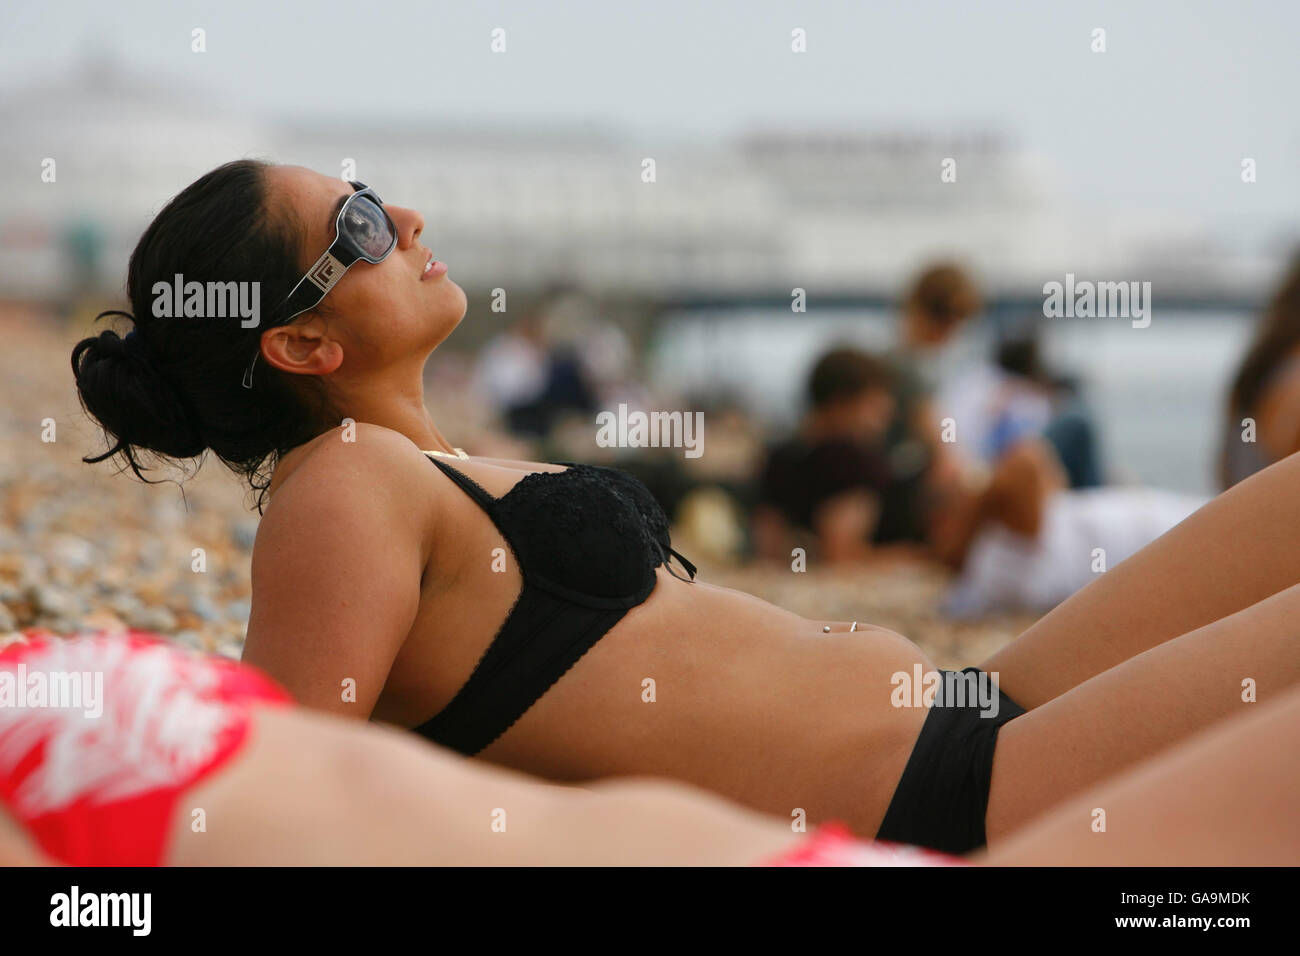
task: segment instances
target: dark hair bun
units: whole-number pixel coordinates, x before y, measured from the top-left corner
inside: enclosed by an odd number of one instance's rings
[[[288,320],[282,303],[301,276],[298,256],[302,230],[293,209],[269,201],[265,162],[235,159],[203,175],[171,199],[147,227],[131,255],[127,270],[127,302],[139,320],[115,309],[103,314],[130,319],[136,330],[124,340],[109,330],[77,343],[71,362],[84,409],[102,426],[112,446],[107,453],[81,459],[91,464],[119,454],[139,479],[149,481],[140,471],[137,451],[161,458],[196,459],[208,450],[259,493],[258,507],[263,506],[273,467],[283,454],[323,432],[343,417],[316,376],[291,375],[262,362],[254,366],[250,387],[242,384],[266,328]],[[157,283],[171,284],[181,274],[195,282],[248,283],[259,289],[264,302],[281,304],[265,312],[253,327],[208,317],[157,314]]]
[[[72,366],[83,405],[117,440],[120,445],[150,450],[173,458],[194,458],[207,448],[198,426],[186,408],[185,400],[150,360],[145,346],[138,333],[131,333],[129,342],[110,329],[78,342],[72,353]]]

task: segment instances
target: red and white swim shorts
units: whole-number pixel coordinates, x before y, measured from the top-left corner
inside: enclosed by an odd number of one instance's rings
[[[183,793],[229,761],[247,741],[254,705],[293,703],[288,694],[260,672],[231,660],[189,652],[145,632],[129,631],[124,634],[85,634],[63,639],[38,631],[0,651],[0,803],[52,859],[70,865],[161,865],[176,806]]]

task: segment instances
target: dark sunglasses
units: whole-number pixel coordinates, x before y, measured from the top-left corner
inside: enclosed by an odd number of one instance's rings
[[[335,220],[335,237],[326,251],[297,283],[283,302],[289,313],[279,324],[284,324],[317,306],[351,266],[361,260],[376,264],[386,259],[397,245],[398,237],[397,229],[378,195],[363,183],[352,181],[354,193],[345,200]],[[243,386],[252,389],[252,375],[260,347],[244,375]]]

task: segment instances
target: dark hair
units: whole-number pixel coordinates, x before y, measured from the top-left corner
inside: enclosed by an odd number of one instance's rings
[[[1076,376],[1059,372],[1050,367],[1043,358],[1039,333],[1030,319],[1014,326],[996,340],[995,364],[1003,371],[1064,396],[1079,398],[1082,388]]]
[[[1296,251],[1287,272],[1268,305],[1230,387],[1227,400],[1227,416],[1219,454],[1219,475],[1222,486],[1227,488],[1235,480],[1230,465],[1232,444],[1240,441],[1234,424],[1239,416],[1254,412],[1275,370],[1300,344],[1300,250]]]
[[[940,262],[929,266],[916,276],[904,297],[904,304],[921,313],[936,324],[944,326],[952,325],[964,320],[980,311],[982,304],[980,293],[974,281],[964,269],[954,263]]]
[[[292,376],[259,361],[254,366],[251,388],[242,387],[245,371],[258,353],[261,332],[284,321],[283,301],[298,278],[298,240],[291,212],[286,208],[274,215],[269,208],[265,174],[268,163],[239,159],[212,170],[184,189],[157,214],[136,245],[128,266],[127,293],[133,314],[112,309],[95,317],[122,316],[132,320],[135,329],[124,338],[111,329],[81,340],[72,350],[71,361],[81,405],[103,428],[112,448],[82,460],[94,464],[116,455],[143,481],[142,452],[177,460],[197,458],[209,449],[257,492],[260,512],[274,462],[289,450],[322,432],[332,417],[321,383],[309,376]],[[238,316],[226,318],[154,314],[154,283],[172,283],[178,273],[188,282],[259,282],[260,324],[244,329]]]
[[[856,397],[867,391],[889,389],[893,382],[893,373],[886,362],[855,347],[842,346],[833,349],[822,355],[814,365],[808,380],[808,395],[814,407],[820,407],[838,400]]]
[[[1300,251],[1297,251],[1287,273],[1272,298],[1257,329],[1255,336],[1233,380],[1229,394],[1229,415],[1234,415],[1252,410],[1267,386],[1271,373],[1300,343]]]

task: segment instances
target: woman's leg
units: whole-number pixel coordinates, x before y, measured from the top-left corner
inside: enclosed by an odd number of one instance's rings
[[[1294,623],[1300,619],[1300,585],[1295,585],[1246,609],[1147,650],[1014,719],[1001,728],[995,753],[986,825],[990,845],[1044,811],[1222,719],[1259,705],[1244,702],[1244,682],[1251,681],[1260,701],[1275,699],[1300,681],[1300,652]]]
[[[1129,772],[1066,803],[1018,831],[992,849],[973,858],[973,862],[1020,866],[1067,865],[1198,865],[1295,865],[1300,863],[1300,809],[1296,806],[1300,785],[1300,689],[1293,689],[1280,700],[1254,705]]]
[[[980,665],[983,670],[998,672],[1000,687],[1023,707],[1034,708],[1146,650],[1247,607],[1300,581],[1300,457],[1299,453],[1274,464],[1217,497],[1173,529],[1063,602],[1017,639]]]

